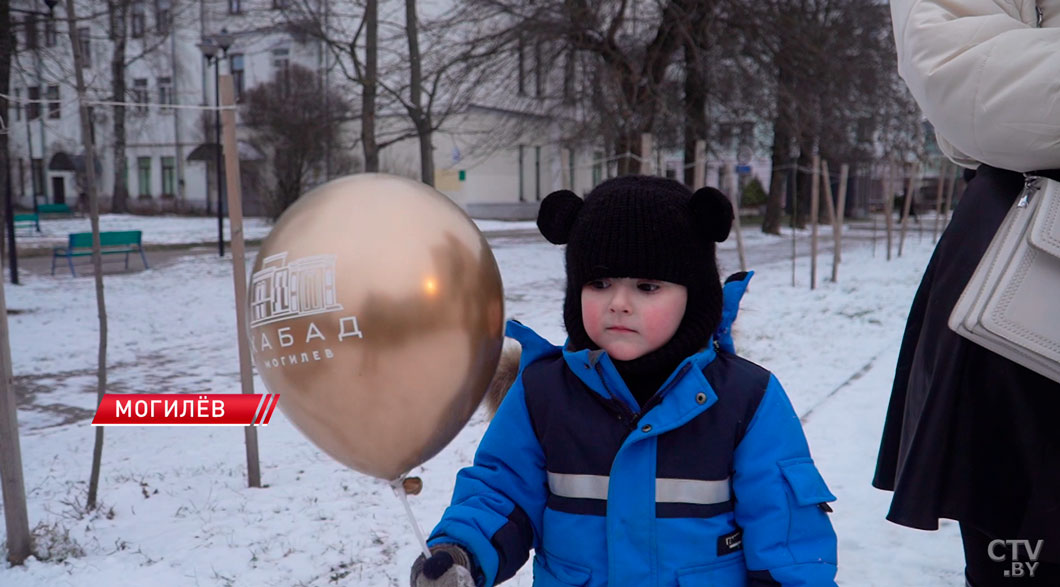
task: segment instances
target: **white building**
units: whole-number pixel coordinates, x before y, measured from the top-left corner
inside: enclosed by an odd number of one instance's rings
[[[215,105],[214,65],[209,65],[199,46],[226,28],[232,39],[220,66],[233,74],[237,94],[270,79],[294,62],[323,73],[330,87],[344,82],[334,56],[322,42],[292,32],[283,9],[291,0],[130,0],[125,57],[126,96],[120,101],[135,103],[126,109],[126,181],[130,209],[140,211],[215,211],[217,188],[213,126],[214,112],[203,107]],[[517,73],[520,89],[513,95],[493,93],[454,114],[433,137],[436,187],[474,214],[502,216],[534,214],[534,204],[550,192],[565,186],[581,194],[614,172],[602,146],[590,138],[578,144],[560,144],[562,120],[533,114],[535,101],[543,100],[549,84],[562,82],[562,68],[541,67],[528,58]],[[19,44],[12,65],[10,111],[5,119],[12,164],[12,182],[17,205],[28,208],[37,203],[65,202],[74,206],[84,189],[78,183],[83,162],[70,42],[63,3],[58,3],[54,20],[18,11],[47,11],[44,0],[14,0],[12,14]],[[78,0],[80,34],[87,59],[86,76],[94,121],[99,191],[105,210],[115,189],[114,106],[102,103],[112,100],[110,18],[102,1]],[[415,138],[396,143],[380,153],[382,171],[419,177],[418,144]],[[240,157],[243,174],[268,169],[263,150],[254,146],[247,129],[240,128]],[[262,214],[260,184],[243,181],[245,214]],[[680,154],[661,153],[654,162],[659,174],[680,177]],[[402,111],[382,111],[377,124],[381,130],[411,125]],[[521,132],[497,143],[496,130],[518,119],[530,119]],[[344,125],[351,155],[360,160],[360,149],[352,144],[359,130],[356,119]],[[380,46],[381,59],[400,59],[404,46]],[[445,0],[421,3],[421,14],[445,7]],[[714,162],[708,170],[707,183],[717,183],[717,167],[731,162]],[[755,161],[754,172],[763,178],[769,173]],[[384,5],[402,20],[401,6]],[[332,23],[343,18],[335,4]],[[45,100],[44,104],[24,103],[28,100]],[[340,5],[354,11],[355,4]]]

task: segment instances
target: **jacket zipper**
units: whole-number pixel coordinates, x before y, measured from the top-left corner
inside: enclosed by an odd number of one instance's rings
[[[625,423],[630,430],[635,429],[640,419],[651,409],[660,403],[666,391],[675,385],[691,368],[691,364],[684,365],[674,378],[673,378],[650,398],[642,408],[639,414],[635,414],[610,388],[607,383],[602,369],[597,363],[596,370],[611,400],[603,403],[616,411],[619,421]]]
[[[624,401],[619,398],[609,387],[601,367],[597,364],[595,368],[600,378],[601,382],[608,394],[609,400],[605,401],[595,393],[591,394],[598,397],[602,403],[616,413],[619,421],[625,424],[631,430],[635,428],[637,416],[632,411]]]
[[[1040,189],[1040,185],[1041,177],[1025,174],[1024,187],[1016,206],[1019,208],[1025,208],[1029,203],[1029,199],[1034,196],[1036,192]]]
[[[635,427],[640,418],[654,407],[659,404],[666,391],[675,385],[677,381],[687,373],[691,369],[691,364],[686,364],[681,369],[676,376],[671,379],[669,383],[656,392],[644,405],[639,415],[637,415],[633,423]]]

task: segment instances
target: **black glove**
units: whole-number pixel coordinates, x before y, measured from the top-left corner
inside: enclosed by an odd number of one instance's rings
[[[442,544],[431,547],[432,556],[426,559],[422,553],[412,565],[410,580],[411,587],[474,587],[475,583],[471,573],[471,560],[469,554],[462,548],[453,544]]]

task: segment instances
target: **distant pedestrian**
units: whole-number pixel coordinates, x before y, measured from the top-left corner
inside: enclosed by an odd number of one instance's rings
[[[906,191],[902,190],[894,199],[894,211],[899,221],[902,219],[905,208]],[[919,223],[919,219],[917,211],[917,203],[915,197],[914,197],[909,209],[909,217],[913,219],[916,223]]]

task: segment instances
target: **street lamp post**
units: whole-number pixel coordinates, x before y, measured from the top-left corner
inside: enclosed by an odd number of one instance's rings
[[[217,35],[206,38],[199,46],[205,57],[208,66],[212,60],[215,71],[215,104],[219,109],[219,74],[220,60],[227,56],[227,51],[234,40],[225,27]],[[224,256],[224,246],[223,223],[224,214],[222,177],[221,172],[222,159],[220,135],[220,113],[218,108],[215,112],[215,156],[217,192],[217,200],[216,204],[218,227],[218,246],[219,256]]]

